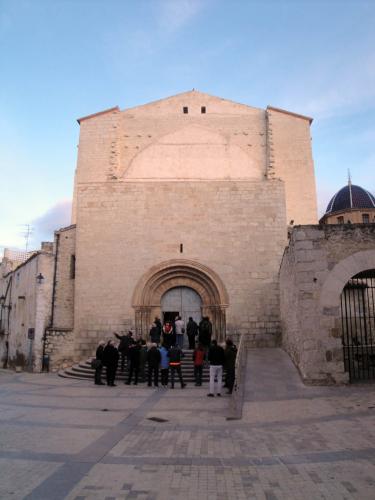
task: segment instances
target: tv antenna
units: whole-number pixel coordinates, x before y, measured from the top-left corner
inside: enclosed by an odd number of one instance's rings
[[[21,234],[25,239],[25,250],[26,254],[28,252],[28,248],[30,237],[32,234],[34,229],[33,228],[30,224],[22,224],[22,225],[25,229],[21,233]]]

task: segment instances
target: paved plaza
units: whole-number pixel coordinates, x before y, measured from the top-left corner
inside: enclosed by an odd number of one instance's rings
[[[249,351],[247,369],[247,382],[242,420],[230,420],[229,397],[207,398],[207,387],[197,388],[190,385],[181,391],[178,384],[174,390],[151,389],[143,386],[96,386],[86,381],[63,379],[51,374],[17,374],[0,371],[0,499],[57,500],[111,500],[130,499],[139,500],[192,499],[196,500],[257,499],[375,499],[375,394],[373,385],[341,387],[304,387],[287,355],[277,348]]]

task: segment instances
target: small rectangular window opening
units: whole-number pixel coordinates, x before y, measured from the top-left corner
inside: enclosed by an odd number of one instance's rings
[[[362,214],[362,222],[364,223],[368,223],[370,222],[369,215],[370,214]]]
[[[70,277],[71,279],[75,279],[75,271],[76,259],[75,255],[71,255],[70,266]]]
[[[181,242],[180,247],[180,253],[183,253],[183,245]]]
[[[206,108],[207,107],[203,106],[201,108],[201,114],[205,114],[206,112]]]
[[[343,216],[339,216],[338,218],[337,216],[337,223],[340,224],[344,224],[344,218]]]
[[[188,107],[186,106],[183,107],[183,112],[184,114],[188,114]]]

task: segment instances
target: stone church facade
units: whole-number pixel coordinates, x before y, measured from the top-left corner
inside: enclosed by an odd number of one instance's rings
[[[52,369],[57,369],[92,355],[98,340],[112,336],[113,331],[133,330],[145,338],[154,317],[175,313],[211,316],[216,339],[245,334],[248,346],[285,346],[306,381],[322,383],[347,381],[340,346],[338,301],[341,292],[331,273],[334,266],[360,251],[366,252],[366,262],[359,258],[352,275],[361,265],[373,267],[370,254],[375,245],[373,229],[320,228],[317,224],[316,194],[310,132],[311,118],[276,108],[258,109],[194,91],[122,111],[116,107],[81,119],[77,167],[74,185],[72,225],[56,231],[49,270],[44,269],[44,287],[49,290],[49,311],[42,326],[35,333],[33,366],[38,370],[43,355],[49,354]],[[343,264],[347,272],[340,282],[343,287],[351,271]],[[295,226],[289,244],[288,235],[291,224]],[[8,276],[3,274],[3,291]],[[337,285],[333,300],[332,283]],[[7,315],[16,314],[13,307]]]
[[[201,313],[211,317],[216,337],[220,339],[235,333],[246,333],[252,345],[276,345],[280,335],[278,271],[287,236],[287,222],[314,223],[317,219],[315,187],[310,141],[310,119],[272,108],[260,110],[193,91],[123,111],[116,108],[80,119],[80,138],[74,193],[73,226],[58,233],[57,273],[62,275],[57,281],[54,329],[72,328],[76,352],[81,356],[90,355],[98,339],[108,336],[114,330],[135,329],[136,333],[146,336],[154,316],[163,316],[161,305],[163,295],[171,289],[182,287],[194,290],[201,299]],[[76,266],[74,284],[65,271],[74,253]]]

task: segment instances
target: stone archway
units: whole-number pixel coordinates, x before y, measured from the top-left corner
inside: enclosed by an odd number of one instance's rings
[[[346,285],[351,278],[368,269],[375,269],[375,250],[365,250],[356,253],[342,260],[335,265],[329,274],[322,287],[320,296],[318,312],[320,320],[319,331],[320,336],[326,349],[326,357],[331,363],[336,363],[336,368],[335,379],[340,382],[348,382],[348,375],[344,370],[344,362],[342,344],[341,317],[341,295]]]
[[[165,292],[176,287],[189,287],[196,291],[202,300],[202,315],[210,316],[213,326],[213,336],[221,341],[225,338],[225,328],[226,324],[225,311],[229,303],[227,292],[223,283],[217,274],[206,266],[191,260],[177,259],[161,263],[153,267],[142,276],[135,289],[132,300],[132,305],[135,310],[135,317],[136,333],[143,336],[147,335],[154,316],[160,316],[160,308],[161,298]]]

